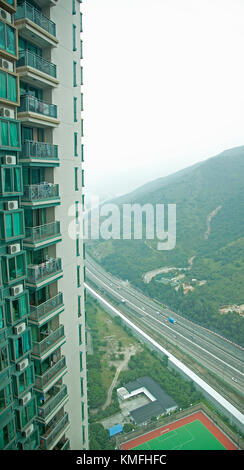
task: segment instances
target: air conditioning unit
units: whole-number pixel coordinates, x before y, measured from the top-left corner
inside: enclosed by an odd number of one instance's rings
[[[1,107],[0,110],[0,116],[2,117],[9,118],[13,118],[13,119],[15,118],[15,114],[14,110],[9,108],[3,107]]]
[[[23,292],[23,286],[24,285],[20,284],[18,285],[17,285],[13,287],[10,288],[11,296],[16,296]]]
[[[26,330],[26,324],[27,323],[23,322],[14,327],[14,334],[17,335],[18,335],[22,333]]]
[[[13,63],[9,61],[2,58],[0,58],[0,67],[10,71],[12,72],[14,71],[14,67]]]
[[[22,437],[28,438],[32,433],[34,429],[34,425],[32,423],[25,431],[23,431],[22,435],[24,436]]]
[[[29,360],[27,359],[25,359],[23,360],[16,365],[18,371],[23,371],[29,364]]]
[[[12,155],[5,155],[3,158],[3,164],[8,165],[16,165],[16,156]]]
[[[22,249],[21,248],[19,243],[15,244],[12,244],[7,247],[8,254],[13,254],[18,252]]]
[[[21,398],[20,399],[20,405],[24,406],[30,401],[31,397],[32,397],[31,392],[29,392]]]
[[[5,208],[5,210],[13,210],[18,209],[18,202],[17,200],[13,200],[11,201],[7,201],[4,206]]]
[[[0,9],[0,18],[6,20],[11,23],[11,14],[5,10],[1,8]]]

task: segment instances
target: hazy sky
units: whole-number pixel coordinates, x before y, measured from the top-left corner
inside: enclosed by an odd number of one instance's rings
[[[84,67],[84,111],[86,189],[91,192],[107,191],[114,194],[126,192],[150,180],[173,172],[214,155],[225,149],[244,144],[244,0],[85,0],[82,4],[83,15]]]

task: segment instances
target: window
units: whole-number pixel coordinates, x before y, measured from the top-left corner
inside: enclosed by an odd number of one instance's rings
[[[82,209],[84,212],[85,208],[85,197],[86,196],[82,195]]]
[[[15,28],[0,20],[0,48],[9,54],[16,56],[16,28]]]
[[[84,109],[83,95],[83,93],[81,93],[81,111],[85,110]]]
[[[84,134],[84,130],[83,119],[81,119],[81,135],[83,138]]]
[[[81,161],[84,162],[84,144],[82,144],[81,147]]]
[[[73,61],[73,86],[76,87],[77,87],[77,75],[76,71],[77,63],[76,61]]]
[[[34,396],[28,403],[26,406],[21,407],[21,409],[17,410],[16,409],[17,424],[17,428],[20,430],[26,426],[35,416],[37,412],[36,407],[36,400]]]
[[[81,372],[83,368],[82,365],[82,352],[80,352],[80,370]]]
[[[17,195],[22,193],[22,170],[20,166],[1,166],[0,173],[1,177],[0,182],[0,191],[2,195],[10,195],[17,194]]]
[[[28,315],[30,310],[29,303],[28,291],[26,291],[18,297],[16,298],[6,298],[6,315],[7,323],[11,325],[12,325],[21,320],[25,318],[26,315]]]
[[[0,450],[2,450],[13,440],[15,436],[15,431],[14,422],[12,419],[10,422],[0,429]]]
[[[11,241],[22,237],[22,239],[25,234],[24,229],[24,213],[23,209],[19,209],[21,210],[11,211],[6,211],[1,213],[0,216],[0,235],[1,239],[7,241]]]
[[[77,266],[77,287],[80,287],[81,286],[80,281],[80,266]]]
[[[33,365],[29,365],[22,373],[17,373],[13,375],[13,380],[14,392],[15,396],[19,396],[34,384],[34,370]]]
[[[2,150],[7,149],[21,150],[20,128],[20,122],[12,119],[8,119],[0,118],[0,145],[2,149]]]
[[[7,346],[5,346],[0,349],[0,372],[1,372],[9,366],[9,363],[8,350]]]
[[[76,25],[73,24],[73,51],[76,51],[77,50],[76,45]]]
[[[22,251],[15,255],[4,255],[3,258],[3,279],[5,283],[10,284],[18,280],[22,280],[26,275],[26,255],[25,251]]]
[[[29,329],[26,329],[23,334],[17,337],[15,338],[17,339],[10,338],[10,342],[11,348],[10,347],[11,353],[11,359],[14,361],[20,360],[24,355],[31,351],[31,334]]]
[[[4,307],[4,303],[1,303],[0,306],[0,330],[4,328],[5,328],[5,322]]]
[[[0,391],[0,413],[6,408],[7,408],[12,401],[12,391],[11,384],[9,384],[6,386],[1,390]]]
[[[83,258],[84,260],[86,256],[85,249],[85,243],[83,243]]]
[[[83,59],[83,42],[81,39],[80,44],[80,59]]]
[[[74,134],[74,156],[78,156],[78,134],[76,131]]]
[[[73,106],[74,118],[74,122],[77,122],[77,97],[74,97],[73,102]]]
[[[82,420],[84,420],[84,416],[85,418],[84,413],[84,404],[82,401],[81,406],[81,414]]]
[[[79,236],[76,240],[76,255],[77,257],[80,256],[79,243],[80,241]]]
[[[83,269],[83,273],[84,283],[86,280],[86,272],[85,265]]]
[[[81,316],[81,296],[78,296],[78,318],[82,317]]]
[[[82,187],[84,187],[84,170],[82,170]]]
[[[83,85],[83,67],[81,67],[81,85]]]
[[[83,32],[83,22],[82,13],[80,13],[80,32]]]
[[[72,0],[72,14],[75,15],[76,13],[76,0]]]
[[[75,171],[75,191],[78,191],[78,169],[76,166]]]
[[[81,376],[80,380],[81,390],[81,395],[82,397],[84,392],[83,389],[83,379]]]
[[[17,98],[17,78],[16,76],[4,71],[0,71],[0,98],[8,100],[12,102],[17,103],[18,99]]]
[[[82,343],[82,328],[80,323],[79,325],[79,345],[83,344]]]

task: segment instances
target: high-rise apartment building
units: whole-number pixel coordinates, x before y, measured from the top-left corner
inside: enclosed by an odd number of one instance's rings
[[[84,248],[81,238],[70,237],[69,226],[73,216],[79,226],[79,210],[83,202],[82,188],[84,184],[83,165],[83,121],[81,113],[83,109],[83,95],[80,88],[83,83],[82,56],[82,17],[79,0],[0,0],[0,263],[0,449],[88,449],[86,355],[84,295],[83,283],[84,279]]]

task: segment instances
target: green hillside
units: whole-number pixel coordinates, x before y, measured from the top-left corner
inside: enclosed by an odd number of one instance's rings
[[[244,345],[244,317],[240,315],[240,310],[232,311],[234,305],[240,306],[244,304],[244,192],[243,188],[244,166],[244,147],[238,147],[224,152],[217,156],[164,178],[160,178],[143,186],[135,191],[114,201],[121,206],[125,203],[177,204],[177,240],[175,249],[168,251],[160,251],[156,250],[157,240],[99,240],[88,244],[88,252],[110,272],[133,283],[147,294],[159,299],[184,315],[219,332],[234,341]],[[145,273],[163,267],[175,267],[174,271],[157,275],[147,284],[143,281]],[[232,312],[219,312],[223,305]],[[189,268],[180,271],[176,268]]]

